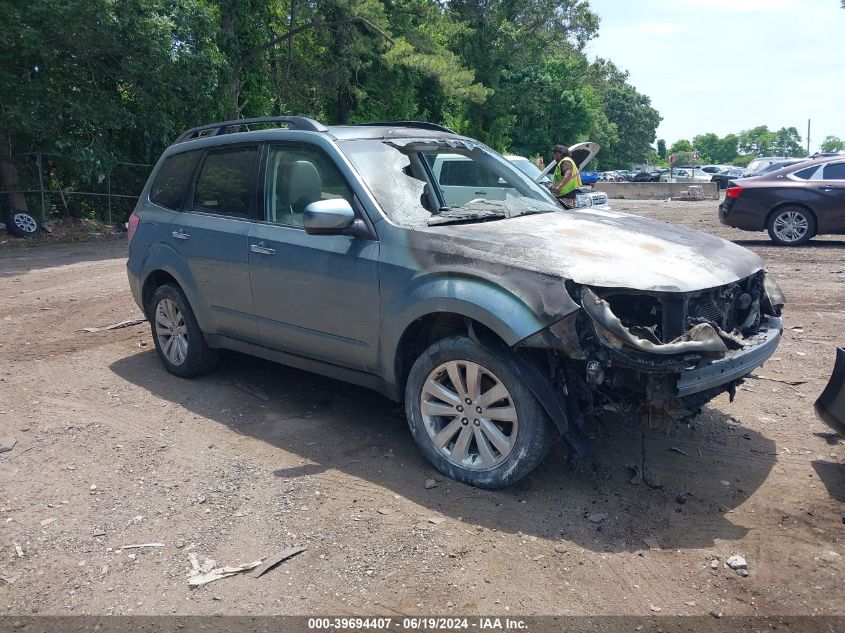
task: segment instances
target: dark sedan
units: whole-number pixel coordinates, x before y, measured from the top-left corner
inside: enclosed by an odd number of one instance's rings
[[[805,243],[817,234],[845,234],[845,156],[812,159],[760,176],[729,183],[724,201],[719,208],[720,219],[723,224],[749,231],[767,230],[774,243],[795,246]]]
[[[726,189],[730,180],[735,180],[744,177],[746,174],[746,169],[739,167],[731,168],[721,172],[713,174],[711,178],[711,181],[716,183],[718,189]]]

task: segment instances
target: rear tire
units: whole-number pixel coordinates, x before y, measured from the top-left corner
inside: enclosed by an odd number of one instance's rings
[[[405,391],[405,408],[412,435],[427,459],[442,473],[458,481],[480,488],[494,489],[509,485],[526,476],[540,464],[547,454],[553,442],[552,425],[544,409],[513,368],[516,363],[507,363],[484,347],[463,336],[454,336],[434,343],[421,354],[411,369]]]
[[[804,207],[790,205],[779,208],[771,214],[767,226],[768,232],[772,241],[777,244],[788,246],[798,246],[806,243],[815,235],[817,227],[814,215]]]
[[[188,301],[181,289],[173,284],[166,284],[157,288],[150,301],[149,315],[152,334],[159,357],[167,370],[175,375],[186,378],[201,375],[214,369],[219,361],[219,351],[208,346]]]

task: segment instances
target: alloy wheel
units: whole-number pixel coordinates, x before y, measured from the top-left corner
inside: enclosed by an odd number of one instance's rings
[[[790,211],[781,212],[775,219],[773,225],[773,230],[778,239],[786,243],[796,242],[802,239],[807,233],[809,229],[809,223],[806,216],[799,211]]]
[[[491,371],[479,364],[469,361],[453,360],[436,367],[424,382],[420,399],[420,412],[430,439],[438,451],[453,464],[473,470],[488,470],[501,464],[512,452],[518,434],[518,416],[512,396],[505,385]]]
[[[172,299],[164,298],[157,304],[155,316],[157,338],[160,348],[169,361],[175,365],[181,365],[187,359],[188,346],[187,329],[184,317],[177,304]]]
[[[12,221],[19,231],[28,235],[34,234],[37,230],[37,224],[33,217],[26,213],[14,213],[12,217]]]

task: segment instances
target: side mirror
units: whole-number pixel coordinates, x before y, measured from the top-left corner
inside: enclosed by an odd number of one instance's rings
[[[315,201],[304,208],[303,224],[307,233],[313,235],[335,235],[342,234],[355,224],[355,214],[349,202],[342,198]]]

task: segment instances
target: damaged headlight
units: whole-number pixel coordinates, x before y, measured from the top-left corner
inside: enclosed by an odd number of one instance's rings
[[[618,349],[627,346],[640,351],[656,354],[705,353],[724,355],[729,351],[719,332],[709,323],[701,323],[694,326],[689,330],[669,343],[656,343],[633,334],[612,311],[610,305],[588,288],[583,288],[581,292],[581,305],[593,321],[595,332],[605,345]]]
[[[781,316],[782,309],[786,301],[782,290],[771,274],[765,271],[763,283],[764,287],[764,299],[762,307],[762,311],[766,314],[773,316]]]

